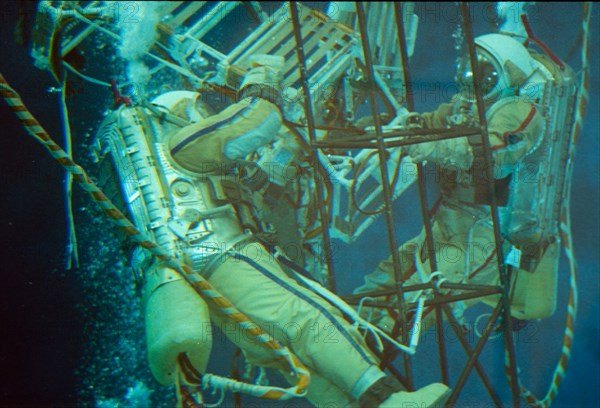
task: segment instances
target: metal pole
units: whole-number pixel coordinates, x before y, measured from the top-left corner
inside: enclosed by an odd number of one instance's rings
[[[411,113],[415,111],[412,88],[405,34],[403,15],[403,5],[395,1],[394,6],[394,11],[397,28],[397,34],[400,47],[405,94],[406,106]],[[426,188],[423,168],[423,164],[420,161],[417,165],[418,185],[421,213],[425,231],[426,250],[431,271],[437,271],[437,263],[434,243],[431,222],[428,208]],[[436,320],[436,330],[442,382],[449,385],[449,376],[447,356],[443,334],[443,322],[441,308],[437,304],[435,308]],[[420,252],[416,252],[415,256],[420,256]],[[434,296],[437,297],[437,293],[435,292]]]
[[[491,206],[490,211],[492,220],[500,281],[503,291],[501,302],[503,307],[503,316],[504,338],[509,360],[511,375],[511,389],[514,407],[519,408],[520,404],[519,399],[519,389],[517,379],[515,350],[512,337],[512,323],[510,311],[509,291],[510,281],[504,259],[502,248],[503,239],[500,233],[497,201],[495,193],[494,170],[491,166],[493,162],[489,139],[483,98],[477,73],[479,72],[472,27],[468,6],[465,2],[461,2],[461,8],[465,29],[466,40],[472,69],[474,73],[474,88],[483,147],[486,176],[493,194],[491,196]]]
[[[306,64],[301,32],[299,25],[297,5],[295,1],[290,1],[289,6],[296,45],[295,49],[299,64],[302,89],[304,94],[303,103],[306,116],[309,139],[315,163],[315,170],[318,165],[318,157],[315,145],[316,140],[314,114],[313,114]],[[335,293],[336,288],[330,243],[329,228],[330,218],[324,203],[323,185],[317,171],[313,171],[313,178],[315,183],[317,204],[321,220],[321,226],[323,238],[323,251],[327,273],[327,282],[329,290]]]
[[[392,333],[393,336],[397,335],[398,326],[402,328],[402,340],[406,344],[408,340],[408,332],[405,317],[406,311],[404,298],[401,285],[402,277],[400,266],[400,258],[394,228],[394,221],[391,203],[392,196],[389,183],[389,176],[387,172],[387,165],[388,155],[385,147],[381,122],[379,115],[376,98],[375,77],[373,69],[373,64],[368,37],[365,14],[361,2],[356,2],[356,10],[367,77],[370,87],[369,98],[372,115],[375,127],[377,147],[384,199],[384,211],[386,223],[389,247],[392,257],[392,261],[395,279],[395,287],[397,295],[397,306],[400,317]],[[413,389],[412,370],[410,360],[408,355],[404,354],[405,375],[409,389]],[[386,361],[385,354],[382,363]]]

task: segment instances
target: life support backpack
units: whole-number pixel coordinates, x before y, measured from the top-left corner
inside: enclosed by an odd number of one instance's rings
[[[178,116],[183,123],[175,124],[152,112],[149,107],[132,107],[122,106],[107,117],[99,128],[94,151],[102,168],[102,184],[105,188],[111,185],[113,193],[122,197],[121,202],[138,230],[167,250],[171,257],[182,260],[195,271],[199,271],[219,255],[245,237],[239,212],[227,195],[227,177],[192,173],[178,167],[170,157],[165,142],[165,136],[179,130],[187,121]],[[149,256],[137,246],[132,255],[132,267],[142,288],[149,364],[155,378],[163,385],[174,384],[179,355],[184,352],[197,372],[205,372],[212,344],[208,306],[176,271]],[[187,91],[174,91],[155,99],[153,109],[161,108],[164,115],[183,101],[188,101],[190,110],[199,94]]]
[[[572,142],[571,138],[577,89],[573,70],[565,64],[562,70],[547,56],[531,52],[532,57],[540,63],[537,69],[542,81],[523,85],[518,96],[506,98],[510,100],[517,98],[534,104],[543,117],[543,130],[535,144],[513,170],[507,206],[501,211],[502,229],[512,246],[506,262],[532,273],[549,246],[560,243],[560,235],[559,230],[561,209],[567,186],[567,163]]]

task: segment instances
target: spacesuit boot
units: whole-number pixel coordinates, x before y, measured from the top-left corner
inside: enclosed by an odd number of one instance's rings
[[[393,394],[387,399],[379,405],[379,408],[404,408],[415,407],[422,408],[437,407],[441,408],[446,401],[450,394],[450,389],[442,383],[433,383],[429,385],[412,392],[401,391]]]
[[[367,389],[361,396],[358,401],[359,407],[364,408],[370,407],[389,408],[408,408],[412,407],[419,408],[439,407],[441,408],[450,394],[450,389],[442,383],[434,383],[412,392],[403,391],[402,385],[394,378],[390,376],[386,376],[381,378]]]

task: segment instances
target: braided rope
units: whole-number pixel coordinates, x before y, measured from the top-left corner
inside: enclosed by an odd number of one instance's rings
[[[210,385],[249,393],[260,398],[273,399],[286,399],[305,395],[310,379],[310,374],[304,365],[288,348],[283,346],[242,313],[207,281],[188,266],[181,263],[160,246],[150,240],[129,221],[92,181],[82,167],[75,163],[61,147],[57,145],[25,106],[18,93],[11,87],[0,72],[0,94],[19,119],[27,132],[43,144],[56,161],[72,175],[73,180],[89,193],[105,215],[123,232],[136,243],[150,252],[180,274],[204,300],[213,304],[226,316],[233,321],[252,338],[256,339],[259,344],[276,355],[282,369],[291,369],[297,380],[295,385],[287,389],[276,387],[243,384],[233,380],[206,374],[200,379],[206,386]]]
[[[573,243],[571,227],[570,207],[572,172],[575,147],[583,127],[583,119],[586,112],[589,99],[589,30],[592,4],[586,1],[583,5],[583,26],[582,63],[583,67],[575,113],[575,122],[572,131],[566,173],[565,199],[561,211],[560,231],[565,253],[569,262],[570,274],[567,314],[560,357],[553,374],[550,386],[545,395],[542,399],[537,398],[529,389],[524,386],[517,374],[517,378],[521,396],[531,407],[549,408],[558,394],[558,390],[565,376],[567,367],[571,354],[577,310],[578,297],[577,290],[577,271],[576,262],[573,250]],[[507,353],[505,363],[505,370],[510,383],[511,378]]]

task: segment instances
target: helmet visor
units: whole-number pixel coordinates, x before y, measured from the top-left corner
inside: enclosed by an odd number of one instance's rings
[[[490,99],[498,89],[497,89],[500,79],[500,72],[499,65],[493,57],[483,50],[477,49],[477,60],[478,70],[477,75],[474,75],[470,62],[469,56],[463,56],[459,61],[456,81],[458,85],[462,98],[471,101],[475,101],[475,84],[477,83],[485,100]]]

